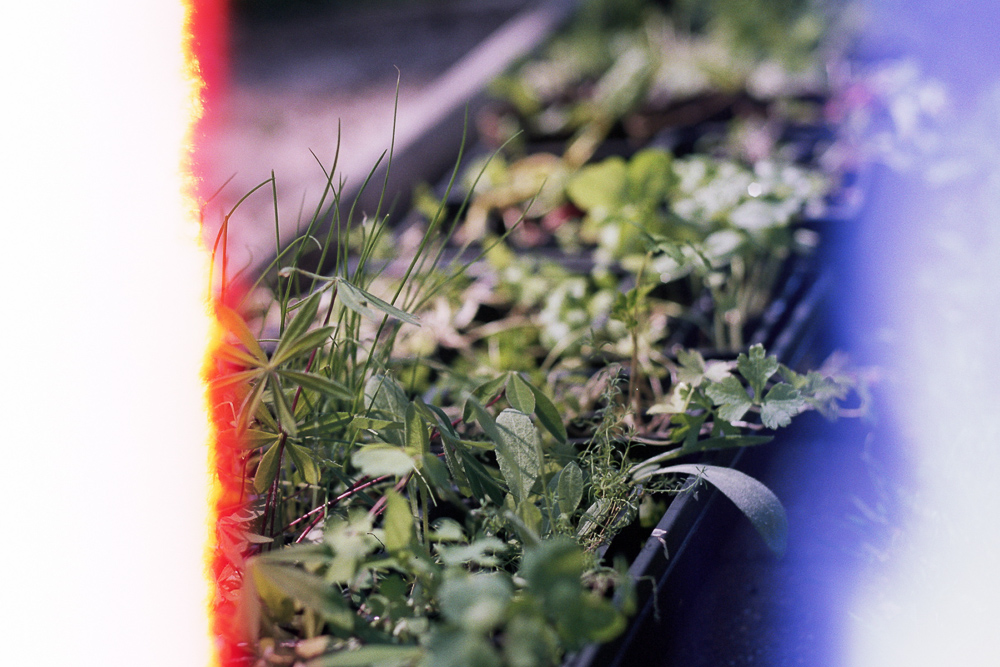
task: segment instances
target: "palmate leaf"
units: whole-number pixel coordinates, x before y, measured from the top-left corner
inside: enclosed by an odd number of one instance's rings
[[[338,289],[338,295],[345,306],[363,316],[378,320],[387,315],[413,325],[420,326],[420,322],[417,317],[394,306],[341,278],[337,281]],[[371,308],[373,307],[382,313],[382,315]]]
[[[717,488],[736,505],[749,520],[771,550],[779,556],[783,554],[787,545],[788,526],[786,513],[780,501],[764,484],[741,472],[730,468],[695,464],[681,464],[658,469],[654,474],[685,474],[699,477]]]
[[[321,293],[317,292],[298,304],[296,313],[291,322],[287,323],[281,334],[281,336],[272,358],[274,360],[279,357],[287,357],[286,351],[289,346],[294,345],[297,340],[306,333],[316,318]],[[277,365],[281,361],[272,361]]]
[[[267,355],[260,346],[255,335],[251,331],[241,316],[235,311],[225,306],[220,305],[217,309],[216,314],[220,324],[223,328],[234,335],[246,348],[251,356],[257,361],[257,365],[266,365],[268,361]]]
[[[296,420],[287,397],[284,392],[278,376],[276,372],[272,372],[268,374],[269,386],[275,407],[281,429],[293,437],[297,437],[297,431]]]
[[[332,335],[334,327],[322,327],[302,334],[277,350],[272,357],[271,366],[277,366],[283,364],[296,357],[311,352],[315,349],[321,347]]]
[[[342,384],[333,380],[314,373],[285,370],[283,369],[278,372],[282,378],[290,380],[298,384],[304,388],[312,390],[326,396],[339,398],[348,401],[354,400],[354,394],[346,387]]]

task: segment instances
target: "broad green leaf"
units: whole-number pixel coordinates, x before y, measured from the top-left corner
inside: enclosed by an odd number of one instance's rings
[[[454,624],[476,633],[484,633],[498,626],[503,622],[505,613],[513,595],[513,586],[508,575],[497,573],[461,574],[447,578],[439,591],[441,610],[445,617]]]
[[[286,441],[285,446],[286,450],[292,462],[301,473],[308,484],[315,485],[319,483],[320,477],[319,469],[307,449]]]
[[[733,435],[725,435],[696,441],[690,446],[686,444],[682,449],[684,454],[696,452],[742,447],[754,446],[767,443],[774,439],[771,436]]]
[[[256,471],[254,479],[254,489],[258,494],[263,493],[270,487],[278,473],[279,456],[278,455],[281,447],[276,441],[264,454],[261,458]]]
[[[429,452],[425,452],[421,458],[421,475],[434,486],[439,494],[451,498],[457,499],[452,488],[452,479],[449,474],[449,470],[445,463],[437,456]]]
[[[414,517],[411,512],[409,504],[405,498],[396,491],[390,490],[386,495],[386,507],[385,520],[383,525],[385,545],[388,552],[394,554],[406,549],[412,542],[415,536],[413,523]]]
[[[787,383],[779,383],[770,389],[764,398],[761,410],[761,420],[766,427],[773,429],[790,425],[792,418],[806,408],[806,402],[797,390]]]
[[[768,379],[779,370],[779,362],[775,356],[766,356],[762,344],[756,344],[749,349],[748,354],[740,354],[737,359],[737,368],[740,373],[750,384],[754,391],[755,401],[759,403],[762,397],[764,387]]]
[[[333,380],[314,373],[285,370],[278,371],[282,377],[298,384],[304,388],[312,390],[324,395],[338,398],[349,401],[354,399],[353,393],[346,387],[342,384]]]
[[[555,406],[545,393],[530,383],[526,383],[529,388],[533,393],[535,401],[535,413],[542,426],[561,443],[565,443],[568,437],[566,429],[561,416]]]
[[[268,357],[259,344],[256,337],[249,329],[242,317],[235,311],[225,306],[220,305],[216,311],[216,315],[222,327],[233,334],[242,343],[257,362],[253,365],[267,365]]]
[[[405,415],[405,438],[406,446],[411,449],[419,456],[429,451],[430,443],[430,436],[427,425],[415,403],[411,402],[407,407]]]
[[[305,667],[403,667],[412,664],[424,654],[424,649],[418,646],[369,644],[353,650],[342,650],[315,658],[308,661]]]
[[[779,556],[783,554],[787,544],[788,525],[785,511],[779,499],[764,484],[741,472],[730,468],[692,464],[681,464],[660,469],[658,473],[669,474],[687,474],[700,477],[713,485],[732,501],[748,518],[771,550]]]
[[[529,415],[535,411],[535,399],[533,393],[527,384],[517,372],[511,373],[505,391],[506,397],[512,408]]]
[[[628,186],[630,198],[634,201],[643,201],[652,204],[657,204],[663,201],[671,186],[674,175],[672,167],[672,155],[663,149],[649,148],[637,152],[629,161],[627,167]]]
[[[731,422],[741,419],[746,412],[752,405],[752,401],[746,390],[736,377],[730,376],[717,383],[713,383],[706,388],[706,394],[720,407],[719,416],[723,419]]]
[[[366,475],[373,478],[388,475],[400,477],[412,471],[415,465],[413,458],[401,449],[390,445],[372,444],[361,448],[352,455],[351,460],[352,464]]]
[[[254,579],[265,578],[280,589],[287,595],[319,613],[335,628],[345,634],[353,631],[356,615],[339,592],[325,582],[322,578],[297,568],[273,564],[260,560],[254,560],[252,567]]]
[[[372,310],[370,305],[385,314],[407,323],[420,326],[419,318],[390,304],[341,278],[338,282],[338,294],[347,307],[364,316],[377,320],[381,319],[382,315]]]
[[[528,498],[541,472],[539,453],[540,446],[538,432],[527,415],[514,409],[506,409],[496,418],[496,426],[499,432],[499,438],[495,441],[498,463],[510,491],[519,505]]]
[[[579,208],[602,219],[624,203],[627,184],[627,170],[625,161],[617,155],[601,162],[584,166],[577,171],[567,184],[566,193],[571,202]]]
[[[285,346],[277,349],[272,357],[272,366],[277,366],[322,346],[333,335],[334,327],[322,327],[305,333],[290,342]]]
[[[556,498],[560,511],[566,515],[570,515],[575,511],[583,496],[583,474],[581,469],[575,462],[571,461],[560,471],[556,488]]]

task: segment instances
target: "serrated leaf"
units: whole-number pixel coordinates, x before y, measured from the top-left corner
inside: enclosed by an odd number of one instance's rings
[[[778,371],[780,364],[775,356],[767,356],[761,344],[754,344],[746,354],[741,353],[737,359],[737,368],[740,373],[750,384],[753,389],[755,402],[760,402],[762,397],[764,387],[768,379]]]
[[[508,485],[509,490],[519,505],[527,499],[541,472],[539,456],[539,446],[538,433],[527,414],[513,409],[504,409],[496,419],[496,426],[499,432],[499,437],[495,442],[499,467]]]
[[[556,491],[556,498],[557,504],[562,514],[570,515],[575,511],[583,496],[583,474],[581,469],[576,463],[571,461],[560,471]]]
[[[411,544],[415,536],[413,522],[414,518],[407,500],[397,492],[390,490],[386,495],[386,505],[385,520],[383,525],[386,550],[393,554],[405,549]]]
[[[312,390],[324,395],[338,398],[349,401],[354,399],[353,393],[346,387],[340,383],[333,380],[314,373],[285,370],[279,371],[280,376],[296,383],[304,388]]]
[[[373,444],[361,448],[352,455],[351,460],[352,464],[364,474],[370,477],[377,477],[388,475],[400,477],[412,471],[415,465],[412,457],[402,450],[391,445]]]
[[[658,473],[671,474],[677,473],[699,476],[717,488],[736,505],[751,522],[771,550],[779,556],[783,554],[787,544],[788,525],[785,511],[779,499],[764,484],[741,472],[730,468],[692,464],[681,464],[660,469]]]
[[[719,408],[719,415],[723,420],[734,421],[741,419],[746,412],[752,405],[752,401],[746,390],[737,378],[730,376],[717,383],[713,383],[706,388],[706,393]]]
[[[534,394],[518,373],[511,373],[510,377],[505,390],[505,395],[512,408],[529,415],[535,411],[535,401]]]
[[[677,372],[677,380],[681,383],[696,387],[700,385],[705,373],[705,362],[700,352],[696,350],[690,350],[680,349],[677,353],[678,361],[680,365]]]
[[[412,315],[390,304],[341,278],[338,282],[338,294],[345,306],[362,315],[379,321],[384,315],[388,315],[404,322],[418,326],[420,325],[419,319]],[[374,312],[373,307],[382,313]]]
[[[254,489],[256,493],[263,493],[270,487],[277,475],[278,471],[279,458],[278,455],[281,448],[277,442],[267,450],[261,458],[254,477]]]
[[[530,383],[526,383],[529,388],[533,393],[535,401],[535,414],[543,427],[561,443],[567,442],[568,435],[561,416],[555,406],[545,393]]]
[[[765,427],[773,429],[784,427],[790,424],[792,419],[806,408],[806,402],[798,391],[786,383],[779,383],[771,388],[764,398],[761,410],[761,420]]]

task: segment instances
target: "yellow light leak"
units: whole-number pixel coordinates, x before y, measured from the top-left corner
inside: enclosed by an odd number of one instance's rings
[[[184,6],[178,1],[92,0],[86,3],[61,0],[43,3],[17,2],[5,8],[0,35],[0,54],[5,64],[5,132],[0,180],[4,235],[2,344],[5,423],[3,439],[4,503],[0,528],[4,543],[4,660],[5,664],[191,666],[214,664],[207,616],[208,588],[203,550],[209,529],[208,421],[201,375],[211,327],[206,293],[207,264],[189,202],[185,201],[181,167],[189,125],[191,88],[184,71]]]

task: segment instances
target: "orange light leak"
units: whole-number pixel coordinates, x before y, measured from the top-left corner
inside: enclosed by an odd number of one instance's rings
[[[14,2],[0,20],[0,56],[4,63],[4,136],[0,143],[0,199],[3,203],[2,322],[4,432],[3,437],[4,502],[0,515],[4,579],[3,608],[4,664],[195,667],[219,665],[208,612],[213,589],[205,558],[206,540],[214,528],[207,501],[213,492],[209,450],[210,424],[203,373],[213,327],[207,285],[208,266],[186,168],[198,90],[185,66],[185,55],[200,54],[198,41],[184,39],[188,18],[196,25],[202,8],[224,3],[198,3],[198,11],[178,0],[54,0],[44,3]]]

